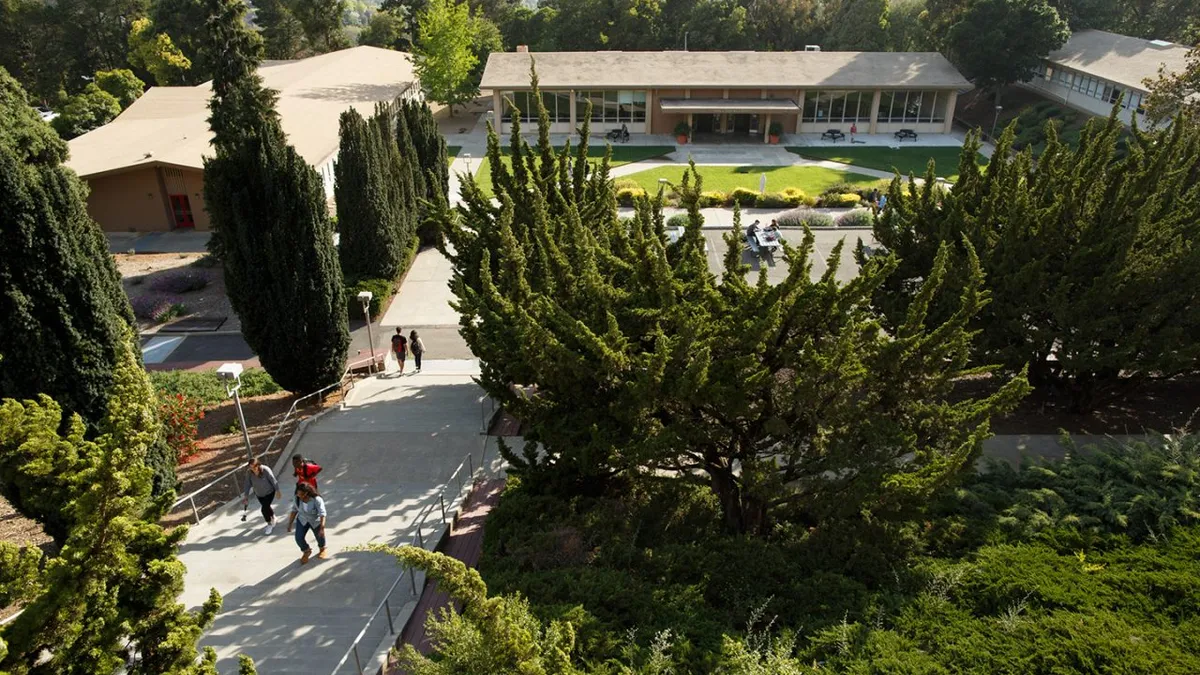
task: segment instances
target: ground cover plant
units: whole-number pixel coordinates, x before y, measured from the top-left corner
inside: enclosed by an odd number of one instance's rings
[[[822,167],[810,166],[705,166],[701,167],[706,191],[730,193],[740,188],[758,194],[761,176],[765,173],[767,177],[767,190],[770,194],[791,188],[807,195],[820,195],[832,186],[844,184],[866,189],[874,187],[884,187],[887,182],[871,176]],[[658,192],[663,178],[673,183],[679,183],[685,167],[681,166],[664,166],[625,175],[619,180],[636,182],[637,186],[651,194]]]
[[[163,396],[181,395],[206,406],[214,406],[228,399],[224,383],[214,370],[201,372],[177,370],[149,371],[151,385]],[[241,375],[241,388],[238,394],[243,398],[274,394],[283,390],[262,368],[247,368]]]
[[[802,147],[787,147],[788,151],[806,158],[833,161],[881,171],[898,172],[905,177],[911,174],[923,176],[931,159],[939,169],[937,175],[953,182],[958,178],[957,168],[961,152],[960,147],[903,147],[895,148],[884,146],[860,147],[840,146],[806,146]],[[988,160],[981,154],[976,153],[976,163],[985,166]]]

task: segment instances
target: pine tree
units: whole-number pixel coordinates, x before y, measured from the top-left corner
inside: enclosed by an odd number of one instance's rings
[[[215,653],[208,651],[199,662],[195,643],[221,606],[215,590],[199,612],[190,613],[175,601],[183,586],[183,566],[174,555],[188,528],[180,527],[168,533],[157,523],[169,506],[169,499],[151,497],[151,472],[144,459],[160,433],[154,402],[155,398],[131,339],[123,340],[99,436],[94,442],[84,439],[82,422],[77,415],[64,424],[61,407],[47,396],[23,403],[8,399],[0,403],[0,463],[20,474],[17,483],[38,484],[57,495],[57,510],[68,523],[68,534],[59,553],[38,572],[36,580],[26,579],[25,610],[1,631],[8,650],[0,664],[5,672],[86,675],[113,672],[124,665],[133,674],[215,675]],[[37,517],[44,513],[23,510],[26,516]]]
[[[522,141],[514,114],[510,171],[501,160],[498,139],[490,133],[488,151],[498,207],[470,180],[456,215],[443,207],[440,217],[447,235],[463,336],[481,362],[481,385],[530,428],[523,457],[505,449],[513,470],[544,487],[573,492],[598,490],[613,475],[638,471],[704,474],[732,531],[766,533],[777,518],[812,523],[869,512],[881,515],[923,498],[970,466],[987,434],[990,414],[1011,408],[1028,388],[1021,376],[989,398],[955,402],[949,395],[953,380],[965,374],[973,333],[966,325],[988,301],[977,266],[955,290],[943,285],[949,250],[938,253],[920,285],[919,301],[891,334],[880,329],[880,316],[868,303],[875,288],[894,271],[895,261],[883,258],[867,265],[856,280],[845,285],[835,280],[841,244],[829,255],[829,272],[816,281],[810,277],[813,237],[785,250],[790,272],[779,285],[746,282],[738,217],[729,235],[721,280],[707,266],[698,201],[703,182],[693,166],[683,172],[678,191],[689,210],[689,223],[678,243],[667,244],[660,198],[640,201],[631,220],[618,220],[607,155],[594,170],[588,160],[586,123],[572,163],[570,146],[556,152],[549,140],[549,117],[539,108],[539,139],[535,149]],[[925,308],[947,291],[955,293],[954,312],[942,321],[929,320]],[[522,394],[535,385],[536,397]]]
[[[1115,114],[1107,121],[1092,121],[1074,151],[1058,140],[1052,124],[1047,126],[1048,145],[1035,164],[1029,151],[1011,156],[1013,129],[1006,130],[986,171],[974,166],[975,140],[964,146],[960,181],[946,194],[931,187],[933,173],[927,175],[924,186],[893,184],[886,211],[875,228],[875,237],[900,259],[900,272],[883,284],[875,300],[894,320],[907,312],[915,297],[912,284],[921,276],[920,264],[946,242],[969,241],[978,252],[994,300],[972,324],[980,333],[977,362],[1002,364],[1011,373],[1028,366],[1032,382],[1061,396],[1075,411],[1087,411],[1149,378],[1167,378],[1195,370],[1200,353],[1200,314],[1192,288],[1200,267],[1200,252],[1189,244],[1200,236],[1200,125],[1182,116],[1167,130],[1132,132],[1124,157],[1117,152],[1123,129]],[[961,254],[949,274],[962,277],[966,260]]]
[[[377,279],[395,280],[401,271],[411,246],[417,207],[413,199],[410,173],[403,163],[391,134],[393,115],[389,106],[381,106],[369,122],[354,110],[345,111],[341,117],[338,162],[335,168],[336,185],[335,189],[340,238],[339,255],[342,270],[348,280]]]
[[[205,161],[205,194],[216,246],[223,260],[227,293],[242,322],[243,335],[268,372],[283,387],[292,391],[311,391],[336,381],[341,376],[349,340],[343,284],[322,183],[315,170],[287,143],[274,108],[275,93],[264,88],[256,69],[261,60],[261,39],[244,23],[245,5],[237,0],[209,0],[211,53],[221,55],[214,75],[210,122],[216,156]]]
[[[401,153],[410,161],[414,177],[414,184],[418,197],[432,205],[449,200],[449,166],[445,142],[431,111],[426,103],[407,100],[401,104],[401,115],[405,129],[397,133],[400,140],[407,134],[412,143],[401,145]],[[439,238],[436,223],[427,218],[430,209],[422,207],[422,213],[419,217],[419,237],[422,244],[429,245],[436,244]]]

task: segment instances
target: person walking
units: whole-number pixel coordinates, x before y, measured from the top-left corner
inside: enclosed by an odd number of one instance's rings
[[[249,479],[247,483],[247,488],[242,498],[244,509],[248,502],[248,498],[252,493],[258,499],[265,522],[264,535],[270,535],[276,522],[274,511],[272,505],[274,500],[281,497],[278,483],[271,469],[262,464],[257,458],[253,458],[248,461],[249,473]]]
[[[326,545],[325,528],[327,514],[324,501],[315,487],[305,483],[298,484],[288,525],[288,532],[292,532],[295,524],[295,541],[302,551],[301,564],[305,564],[309,561],[312,551],[307,542],[307,534],[311,530],[314,534],[319,547],[318,558],[324,559],[328,557]]]
[[[297,487],[301,484],[308,484],[316,490],[317,484],[316,477],[323,468],[317,463],[307,460],[301,455],[297,453],[292,456],[293,474],[297,480]]]
[[[396,333],[391,339],[391,346],[399,367],[399,374],[403,375],[406,357],[408,349],[408,340],[403,334],[401,327],[396,327]]]
[[[421,372],[422,355],[425,351],[425,347],[415,328],[410,332],[408,344],[411,351],[414,357],[415,367],[415,372]]]

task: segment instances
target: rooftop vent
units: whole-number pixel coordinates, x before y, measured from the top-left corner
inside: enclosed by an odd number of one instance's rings
[[[809,52],[817,52],[821,51],[820,45],[805,45],[804,51]]]

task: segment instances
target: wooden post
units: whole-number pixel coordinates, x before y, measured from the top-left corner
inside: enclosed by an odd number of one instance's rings
[[[797,94],[797,98],[798,112],[795,132],[798,134],[801,132],[804,114],[803,114],[805,102],[806,90],[800,89]]]
[[[878,121],[879,107],[881,100],[881,90],[876,89],[874,93],[870,120],[869,133],[874,134],[878,133]]]

